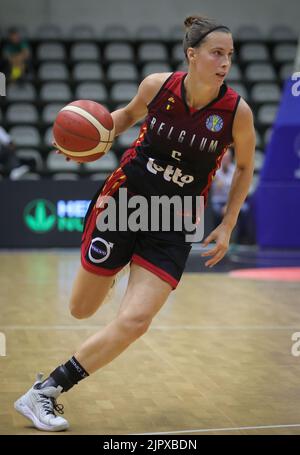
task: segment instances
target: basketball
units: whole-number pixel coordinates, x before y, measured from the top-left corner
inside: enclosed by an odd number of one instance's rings
[[[55,120],[53,128],[53,135],[58,150],[71,159],[80,162],[87,162],[94,161],[100,158],[110,150],[113,141],[115,129],[113,119],[111,115],[105,107],[98,103],[88,100],[79,100],[70,103],[60,110]]]

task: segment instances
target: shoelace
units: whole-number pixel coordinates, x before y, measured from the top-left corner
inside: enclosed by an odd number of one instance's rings
[[[64,406],[61,404],[57,403],[55,398],[51,397],[49,397],[43,394],[39,394],[41,398],[41,399],[37,400],[42,403],[43,408],[46,412],[46,414],[52,414],[55,416],[54,410],[58,412],[60,414],[64,414]]]

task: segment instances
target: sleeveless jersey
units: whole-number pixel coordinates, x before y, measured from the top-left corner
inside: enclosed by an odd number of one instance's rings
[[[121,160],[121,166],[127,177],[128,184],[134,191],[145,196],[203,195],[206,201],[208,191],[216,171],[220,165],[222,157],[229,145],[233,142],[232,133],[232,128],[234,117],[240,97],[236,92],[225,84],[221,86],[218,97],[202,109],[197,110],[189,107],[186,101],[184,82],[187,72],[174,72],[168,78],[148,106],[148,114],[140,130],[139,136],[132,146],[126,151]]]

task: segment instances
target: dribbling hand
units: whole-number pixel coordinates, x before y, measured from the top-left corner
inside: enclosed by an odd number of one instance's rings
[[[65,160],[67,161],[71,161],[71,158],[67,157],[69,156],[64,155],[64,153],[60,151],[58,147],[57,146],[56,142],[53,141],[52,144],[54,148],[55,146],[55,153],[57,153],[59,155],[63,155],[65,156]],[[74,160],[72,161],[76,161],[77,164],[82,164],[82,162],[77,160]]]
[[[203,246],[207,247],[211,241],[215,241],[216,245],[213,248],[206,252],[201,254],[202,257],[206,257],[213,256],[209,260],[205,262],[205,266],[210,268],[217,264],[225,255],[229,247],[229,243],[232,229],[225,225],[221,223],[221,224],[209,234],[203,242]]]
[[[53,145],[55,149],[55,153],[58,154],[63,154],[58,148],[56,143],[53,141],[52,144]],[[68,161],[70,161],[70,158],[66,156],[65,155],[65,160]]]

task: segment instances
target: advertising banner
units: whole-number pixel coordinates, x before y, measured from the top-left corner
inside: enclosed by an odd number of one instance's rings
[[[42,180],[38,181],[19,181],[15,182],[7,181],[0,182],[1,221],[0,226],[0,248],[28,247],[32,248],[49,247],[79,247],[80,243],[84,217],[88,208],[90,201],[103,182],[80,180],[75,182],[63,181]]]

